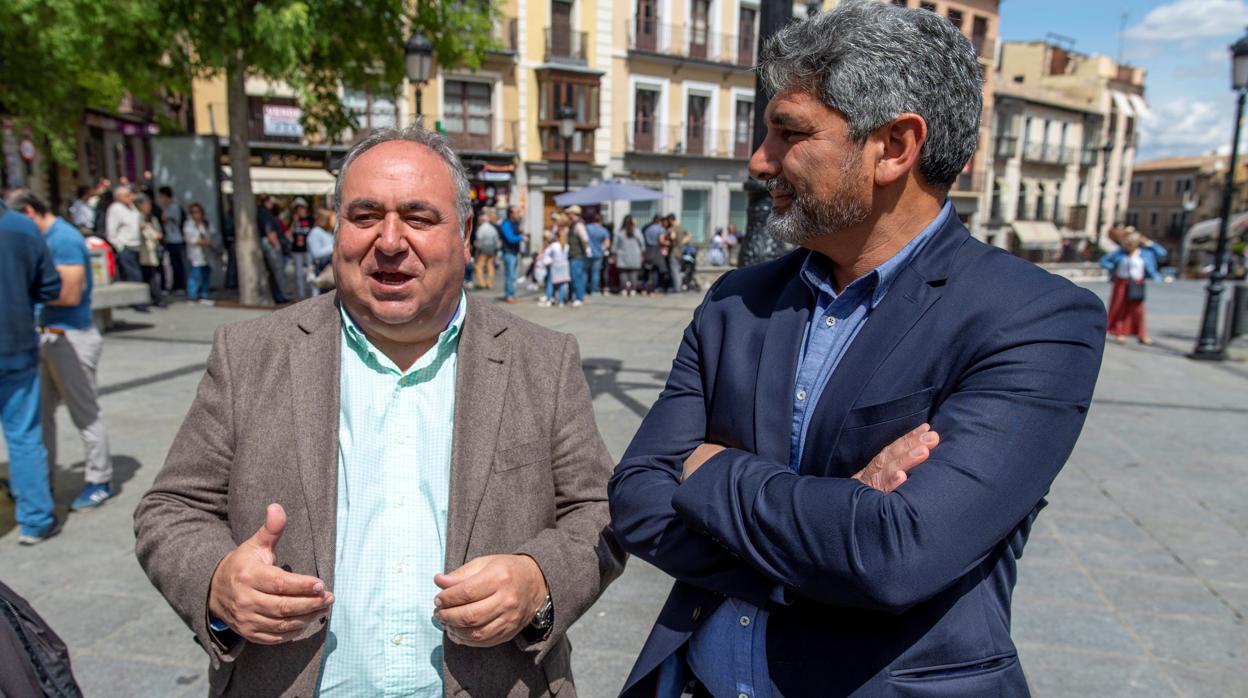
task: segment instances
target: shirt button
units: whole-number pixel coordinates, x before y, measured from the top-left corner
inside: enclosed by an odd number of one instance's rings
[[[830,328],[835,327],[837,321],[835,317],[829,316],[825,319],[826,326]]]
[[[738,694],[738,698],[750,698],[750,694],[746,693],[743,692]]]
[[[803,401],[806,399],[807,395],[806,391],[803,389],[799,389],[796,394],[797,401]]]
[[[739,620],[741,627],[747,627],[751,624],[751,619],[747,616],[742,616]]]
[[[403,634],[396,634],[392,639],[393,645],[401,645],[403,641]]]

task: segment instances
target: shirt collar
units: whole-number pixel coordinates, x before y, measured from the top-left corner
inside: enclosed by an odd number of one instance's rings
[[[825,294],[834,299],[847,292],[861,293],[866,287],[874,286],[870,304],[873,309],[880,303],[900,274],[954,214],[954,209],[951,201],[946,201],[938,215],[902,249],[871,272],[857,279],[837,294],[832,284],[832,273],[826,258],[812,250],[804,262],[800,273],[803,280],[816,294]]]
[[[406,372],[402,371],[383,353],[374,346],[342,303],[338,303],[342,322],[343,334],[347,344],[361,360],[384,372],[399,375],[412,374],[425,368],[456,350],[466,314],[466,294],[461,290],[460,298],[454,315],[448,325],[440,334],[433,351],[428,351],[417,360]]]

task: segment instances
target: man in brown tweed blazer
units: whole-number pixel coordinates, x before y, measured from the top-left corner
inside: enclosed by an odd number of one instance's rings
[[[575,339],[518,319],[461,293],[472,221],[465,172],[443,137],[415,128],[375,131],[347,154],[334,196],[340,217],[333,263],[339,290],[255,320],[218,328],[205,376],[163,469],[135,512],[138,560],[211,657],[211,693],[239,696],[315,695],[575,696],[566,631],[621,571],[625,559],[609,530],[605,486],[613,464],[598,433]]]

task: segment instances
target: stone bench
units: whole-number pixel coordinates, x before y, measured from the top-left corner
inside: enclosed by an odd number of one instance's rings
[[[93,288],[91,301],[94,320],[97,328],[101,331],[107,331],[113,327],[112,309],[116,308],[147,304],[151,303],[150,290],[147,284],[139,282],[122,282],[98,285]]]

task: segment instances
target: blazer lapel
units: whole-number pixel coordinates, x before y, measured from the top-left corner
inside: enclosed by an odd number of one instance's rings
[[[447,571],[453,570],[465,562],[473,525],[492,469],[502,417],[509,372],[509,347],[503,335],[507,328],[505,314],[470,298],[458,349],[450,493],[446,555]]]
[[[955,215],[928,243],[927,247],[902,271],[880,304],[875,308],[837,367],[819,401],[812,423],[819,427],[810,429],[800,468],[803,474],[822,474],[820,466],[834,451],[841,437],[844,420],[864,389],[901,340],[940,298],[954,257],[969,235]]]
[[[790,459],[794,390],[801,346],[811,310],[812,299],[810,290],[801,279],[800,272],[793,274],[781,293],[768,321],[758,365],[755,399],[755,444],[758,455],[777,463],[788,464]]]
[[[335,293],[309,302],[309,309],[298,321],[299,333],[291,340],[289,357],[292,410],[296,440],[298,466],[313,543],[317,574],[332,590],[335,555],[341,336],[339,313]]]

